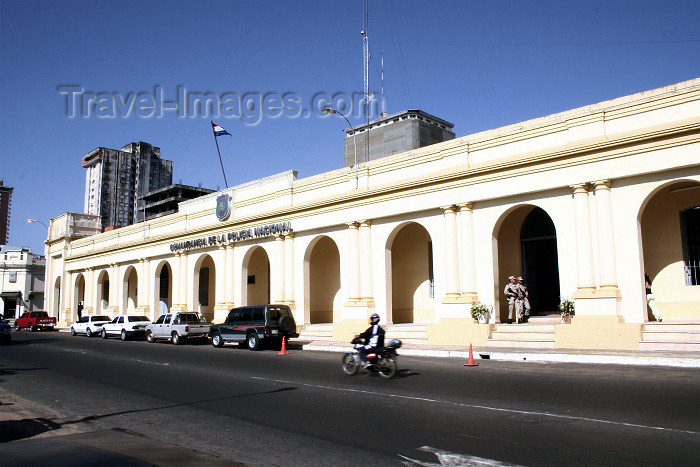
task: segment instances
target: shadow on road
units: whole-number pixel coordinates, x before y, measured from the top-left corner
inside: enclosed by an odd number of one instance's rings
[[[268,391],[237,395],[218,398],[181,403],[151,408],[130,410],[97,415],[91,415],[74,420],[70,420],[59,423],[47,418],[30,418],[19,420],[2,421],[0,431],[0,443],[8,442],[31,437],[50,431],[57,430],[65,426],[98,420],[114,416],[129,414],[140,413],[195,405],[205,403],[218,402],[245,397],[279,393],[296,390],[296,387],[286,387]],[[13,404],[3,404],[6,405],[15,405]]]

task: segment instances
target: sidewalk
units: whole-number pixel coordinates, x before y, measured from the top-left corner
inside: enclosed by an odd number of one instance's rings
[[[61,415],[48,408],[35,404],[0,388],[0,463],[3,467],[37,465],[49,465],[53,467],[92,466],[133,466],[156,465],[165,466],[178,465],[245,466],[240,463],[229,461],[183,447],[166,444],[139,434],[120,429],[84,432],[79,427],[67,422]]]
[[[604,364],[639,365],[651,365],[696,368],[700,368],[700,352],[646,351],[558,349],[544,349],[484,347],[473,347],[473,355],[476,360],[484,359],[511,361],[558,362]],[[452,346],[406,344],[397,351],[401,355],[436,357],[447,357],[468,359],[469,353],[469,346]],[[299,341],[291,341],[289,345],[305,350],[343,352],[352,348],[351,344],[347,343],[327,341]]]

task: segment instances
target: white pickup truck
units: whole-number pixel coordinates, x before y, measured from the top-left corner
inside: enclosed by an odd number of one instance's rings
[[[195,312],[175,312],[162,315],[153,323],[146,326],[146,338],[148,342],[152,343],[158,340],[171,340],[173,344],[179,344],[183,342],[187,339],[198,339],[207,340],[211,325],[200,315]]]

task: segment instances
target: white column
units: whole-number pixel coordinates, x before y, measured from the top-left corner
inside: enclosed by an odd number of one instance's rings
[[[145,314],[146,313],[150,312],[151,308],[150,304],[152,300],[150,290],[151,281],[150,272],[151,258],[144,258],[143,267],[143,282],[142,287],[143,291],[142,295],[144,300],[139,302],[139,304],[142,308]]]
[[[215,262],[216,280],[215,289],[216,293],[215,302],[215,307],[226,307],[226,293],[227,287],[226,287],[228,271],[226,266],[227,254],[227,245],[219,245],[217,252],[217,259]]]
[[[88,267],[85,274],[86,278],[85,290],[84,305],[83,314],[90,314],[95,313],[96,308],[95,305],[95,301],[96,293],[95,295],[94,272],[94,268]]]
[[[226,246],[226,282],[224,286],[225,288],[225,299],[227,306],[232,307],[234,306],[234,280],[235,276],[234,271],[234,243],[231,243]]]
[[[144,257],[139,259],[138,278],[137,300],[136,307],[139,310],[143,310],[145,299],[145,267],[144,265],[145,261]]]
[[[294,265],[295,267],[294,258],[294,236],[293,232],[289,232],[284,237],[285,261],[284,300],[284,302],[290,306],[294,304]]]
[[[274,303],[281,303],[284,299],[284,294],[285,264],[285,260],[284,237],[280,234],[275,234],[275,257],[270,268],[274,276],[271,289],[272,293],[271,301]]]
[[[187,311],[189,309],[188,298],[188,255],[187,251],[183,251],[180,256],[180,275],[179,279],[180,299],[181,310]]]
[[[350,269],[349,286],[349,301],[358,301],[361,299],[360,284],[359,276],[360,276],[359,240],[358,224],[354,222],[348,224],[349,255],[348,257]]]
[[[476,286],[476,271],[475,248],[473,221],[473,203],[467,203],[459,204],[461,214],[460,214],[462,226],[462,250],[463,282],[462,295],[474,302],[478,301]]]
[[[122,280],[120,276],[120,267],[118,263],[111,263],[111,273],[109,285],[109,304],[108,309],[110,313],[114,314],[118,314],[120,309],[121,299],[119,292],[121,288],[120,284]]]
[[[171,309],[173,309],[181,303],[181,289],[179,285],[180,277],[180,271],[182,268],[182,252],[180,251],[175,253],[178,261],[173,261],[173,266],[170,281],[171,281],[172,295],[172,302],[170,305]]]
[[[445,300],[450,301],[460,297],[459,255],[458,252],[458,241],[456,215],[456,206],[443,206],[444,213],[445,253],[445,275],[446,295]]]
[[[610,180],[593,181],[594,186],[597,211],[598,233],[598,241],[600,272],[600,287],[617,288],[616,262],[614,242],[614,231],[611,201]]]
[[[588,194],[586,185],[582,184],[572,186],[575,212],[577,255],[577,267],[578,289],[595,289],[595,282],[593,264],[592,241]]]
[[[64,314],[66,321],[69,325],[76,319],[72,312],[72,307],[71,302],[74,290],[74,285],[72,280],[73,276],[71,272],[67,271],[65,275],[66,284],[63,291],[63,304]]]
[[[372,267],[371,244],[371,220],[360,220],[359,225],[360,261],[361,296],[363,301],[373,301],[373,284]]]

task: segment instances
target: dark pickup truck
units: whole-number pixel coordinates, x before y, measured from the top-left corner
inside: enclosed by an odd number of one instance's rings
[[[16,319],[14,324],[17,331],[23,328],[28,328],[32,331],[43,329],[53,330],[57,323],[57,319],[54,317],[49,317],[47,311],[30,311],[23,313],[21,317]]]

